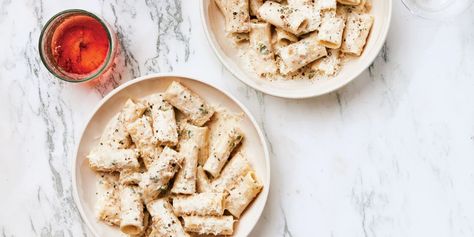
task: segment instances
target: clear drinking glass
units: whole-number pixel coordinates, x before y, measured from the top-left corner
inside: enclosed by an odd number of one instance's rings
[[[403,4],[414,14],[423,18],[437,20],[442,20],[453,17],[460,14],[470,7],[473,1],[474,0],[402,0]]]
[[[76,83],[88,81],[100,77],[112,67],[117,50],[117,36],[111,27],[101,18],[94,14],[84,10],[78,9],[69,9],[61,12],[55,15],[47,22],[42,31],[39,40],[39,51],[41,59],[46,68],[55,76],[60,79],[68,82],[72,82]],[[82,16],[88,17],[96,21],[102,26],[101,29],[105,31],[106,36],[108,43],[108,47],[106,55],[101,64],[93,70],[81,74],[69,72],[60,66],[54,56],[54,51],[52,42],[54,41],[55,33],[57,30],[66,28],[66,25],[71,25],[74,17],[77,17]],[[87,47],[80,44],[79,48]],[[81,25],[76,27],[86,27]],[[76,45],[75,44],[70,46],[71,48]],[[80,58],[81,54],[77,57]]]

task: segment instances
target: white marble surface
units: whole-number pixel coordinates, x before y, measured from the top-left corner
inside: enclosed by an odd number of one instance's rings
[[[100,99],[113,88],[137,76],[155,72],[175,71],[192,73],[229,91],[249,107],[265,131],[271,147],[272,186],[266,208],[252,236],[339,236],[474,236],[474,9],[459,17],[444,23],[421,20],[411,16],[398,0],[394,0],[393,22],[386,45],[374,64],[352,83],[335,93],[307,100],[286,100],[264,95],[249,88],[233,77],[218,61],[207,42],[201,25],[198,1],[160,0],[132,1],[118,0],[82,1],[0,0],[0,149],[0,235],[7,236],[90,236],[72,201],[70,165],[74,158],[74,148],[88,116]],[[54,13],[67,8],[82,8],[98,13],[112,23],[121,38],[124,59],[118,63],[120,69],[109,82],[95,87],[60,82],[46,71],[38,57],[37,42],[41,27]]]

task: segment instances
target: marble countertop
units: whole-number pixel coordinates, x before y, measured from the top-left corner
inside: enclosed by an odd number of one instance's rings
[[[1,236],[91,236],[79,215],[72,198],[70,165],[74,158],[74,149],[87,118],[102,97],[117,86],[137,76],[158,72],[188,72],[227,90],[248,107],[264,130],[271,147],[272,183],[268,202],[263,215],[251,236],[332,236],[336,237],[409,236],[474,236],[474,9],[454,19],[444,22],[427,21],[411,16],[399,0],[395,0],[392,26],[385,46],[371,67],[352,83],[338,91],[318,98],[299,100],[280,99],[257,92],[237,80],[222,66],[208,44],[201,24],[198,1],[160,0],[131,1],[117,0],[81,1],[0,0],[0,89],[0,151],[0,232]],[[38,55],[37,42],[42,26],[55,13],[68,8],[83,8],[102,15],[117,30],[123,50],[115,75],[108,82],[90,86],[64,83],[53,77],[42,64]]]

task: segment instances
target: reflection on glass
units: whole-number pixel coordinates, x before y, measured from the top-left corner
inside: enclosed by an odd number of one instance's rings
[[[429,19],[436,19],[441,20],[452,17],[458,15],[463,12],[470,7],[473,1],[471,0],[402,0],[405,6],[414,14],[421,17]]]

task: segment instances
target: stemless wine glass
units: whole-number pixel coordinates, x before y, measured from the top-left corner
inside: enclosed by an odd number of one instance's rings
[[[41,60],[45,66],[53,75],[62,80],[75,83],[88,81],[99,77],[103,75],[112,67],[117,50],[117,36],[113,30],[106,21],[94,14],[84,10],[78,9],[71,9],[60,12],[52,17],[45,25],[41,33],[39,40],[39,51]],[[63,29],[81,28],[85,29],[83,25],[77,26],[73,26],[75,17],[91,19],[95,22],[100,25],[100,30],[105,31],[106,39],[108,43],[108,48],[105,57],[100,64],[94,69],[84,73],[71,72],[64,69],[58,62],[54,55],[55,50],[58,50],[52,46],[56,35],[56,31],[63,35],[68,33],[59,32]],[[71,51],[79,47],[79,52],[86,46],[74,42],[69,46],[68,50]],[[95,28],[91,28],[85,27],[90,30],[98,30]],[[68,61],[68,65],[74,63],[74,61]],[[81,58],[80,53],[79,56],[75,55],[77,58]],[[82,19],[81,23],[87,24]],[[82,35],[78,35],[76,38],[82,37]]]
[[[437,20],[442,20],[453,17],[460,14],[470,7],[473,1],[474,0],[402,0],[402,3],[414,14],[423,18]]]

